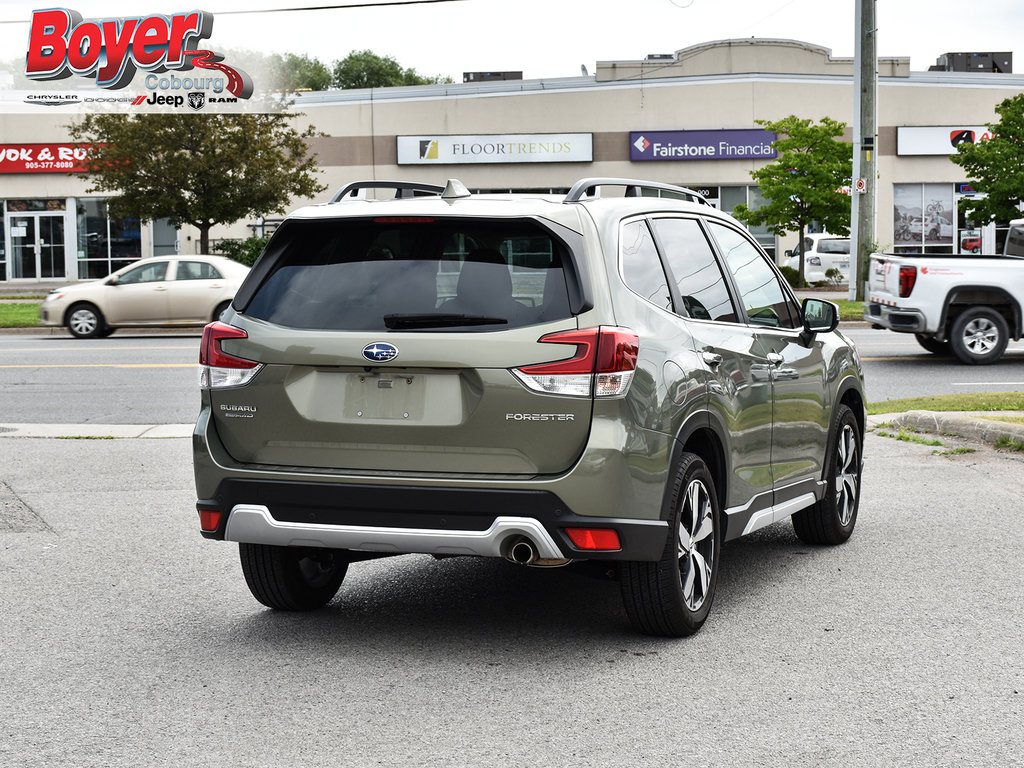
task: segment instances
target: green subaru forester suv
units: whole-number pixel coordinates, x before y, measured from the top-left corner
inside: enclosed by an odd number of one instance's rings
[[[201,531],[206,538],[238,542],[244,578],[257,601],[279,610],[319,609],[335,597],[351,562],[410,553],[503,558],[519,566],[554,567],[594,561],[618,577],[628,620],[644,633],[677,637],[698,631],[711,609],[724,542],[790,517],[798,537],[812,544],[839,544],[851,536],[858,513],[865,418],[862,369],[855,348],[839,331],[836,305],[814,298],[800,305],[772,262],[740,225],[685,188],[628,179],[583,179],[563,196],[472,194],[456,179],[440,186],[401,182],[355,182],[329,202],[300,209],[283,221],[222,318],[205,329],[200,352],[202,408],[194,434],[194,463]]]

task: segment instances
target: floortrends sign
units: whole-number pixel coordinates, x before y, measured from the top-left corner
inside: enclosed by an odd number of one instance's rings
[[[591,162],[593,158],[592,133],[580,134],[531,134],[497,135],[429,136],[397,136],[398,164],[446,164],[503,163]]]

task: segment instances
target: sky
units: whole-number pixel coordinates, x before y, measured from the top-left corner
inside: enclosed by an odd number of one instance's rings
[[[669,53],[707,41],[755,37],[794,39],[830,48],[834,57],[853,57],[855,50],[855,0],[458,0],[418,5],[315,11],[236,13],[244,11],[364,2],[372,0],[195,0],[11,1],[0,1],[0,62],[24,56],[32,10],[65,6],[88,18],[108,18],[181,12],[198,7],[215,15],[212,34],[205,44],[212,48],[306,54],[329,64],[354,50],[371,49],[427,76],[442,75],[461,83],[463,71],[522,70],[526,79],[578,76],[583,66],[593,75],[596,61],[641,59],[650,54]],[[1012,0],[876,0],[879,57],[910,57],[913,71],[925,71],[945,51],[1012,51],[1016,73],[1024,71],[1024,1]]]

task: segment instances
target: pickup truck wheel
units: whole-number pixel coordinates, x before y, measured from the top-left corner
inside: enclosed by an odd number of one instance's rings
[[[982,365],[994,363],[1001,357],[1007,346],[1009,335],[1008,325],[1004,317],[993,309],[982,307],[975,307],[966,310],[959,315],[953,325],[950,337],[952,351],[961,362],[974,365]]]
[[[929,352],[939,355],[946,355],[950,354],[951,350],[949,342],[940,341],[932,336],[920,334],[915,334],[915,338],[922,347]]]
[[[347,572],[348,562],[335,550],[240,543],[239,548],[242,570],[248,587],[256,600],[271,608],[289,611],[308,611],[323,607],[335,596]]]
[[[793,514],[791,519],[796,533],[801,540],[810,544],[839,544],[845,542],[852,533],[856,522],[860,499],[862,440],[858,423],[849,407],[840,405],[830,443],[826,478],[828,487],[823,498],[810,507]]]
[[[709,613],[715,592],[722,538],[721,513],[712,475],[701,457],[688,453],[683,455],[674,473],[668,502],[671,510],[669,517],[670,533],[661,559],[656,562],[624,562],[620,570],[620,582],[624,607],[632,625],[642,633],[672,637],[688,636],[699,630]]]

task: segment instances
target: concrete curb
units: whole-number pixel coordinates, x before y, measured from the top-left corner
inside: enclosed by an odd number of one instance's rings
[[[995,444],[1002,438],[1024,443],[1024,425],[998,421],[991,418],[980,418],[978,412],[951,412],[909,411],[904,413],[881,415],[869,417],[869,426],[876,426],[882,423],[890,423],[897,427],[910,428],[937,435],[949,435],[979,443]],[[1024,415],[1023,411],[1011,412],[987,412],[997,417],[1001,414],[1019,416]]]
[[[171,425],[123,425],[82,424],[78,425],[60,424],[0,424],[0,438],[116,439],[134,439],[187,438],[191,436],[195,427],[191,424]]]

